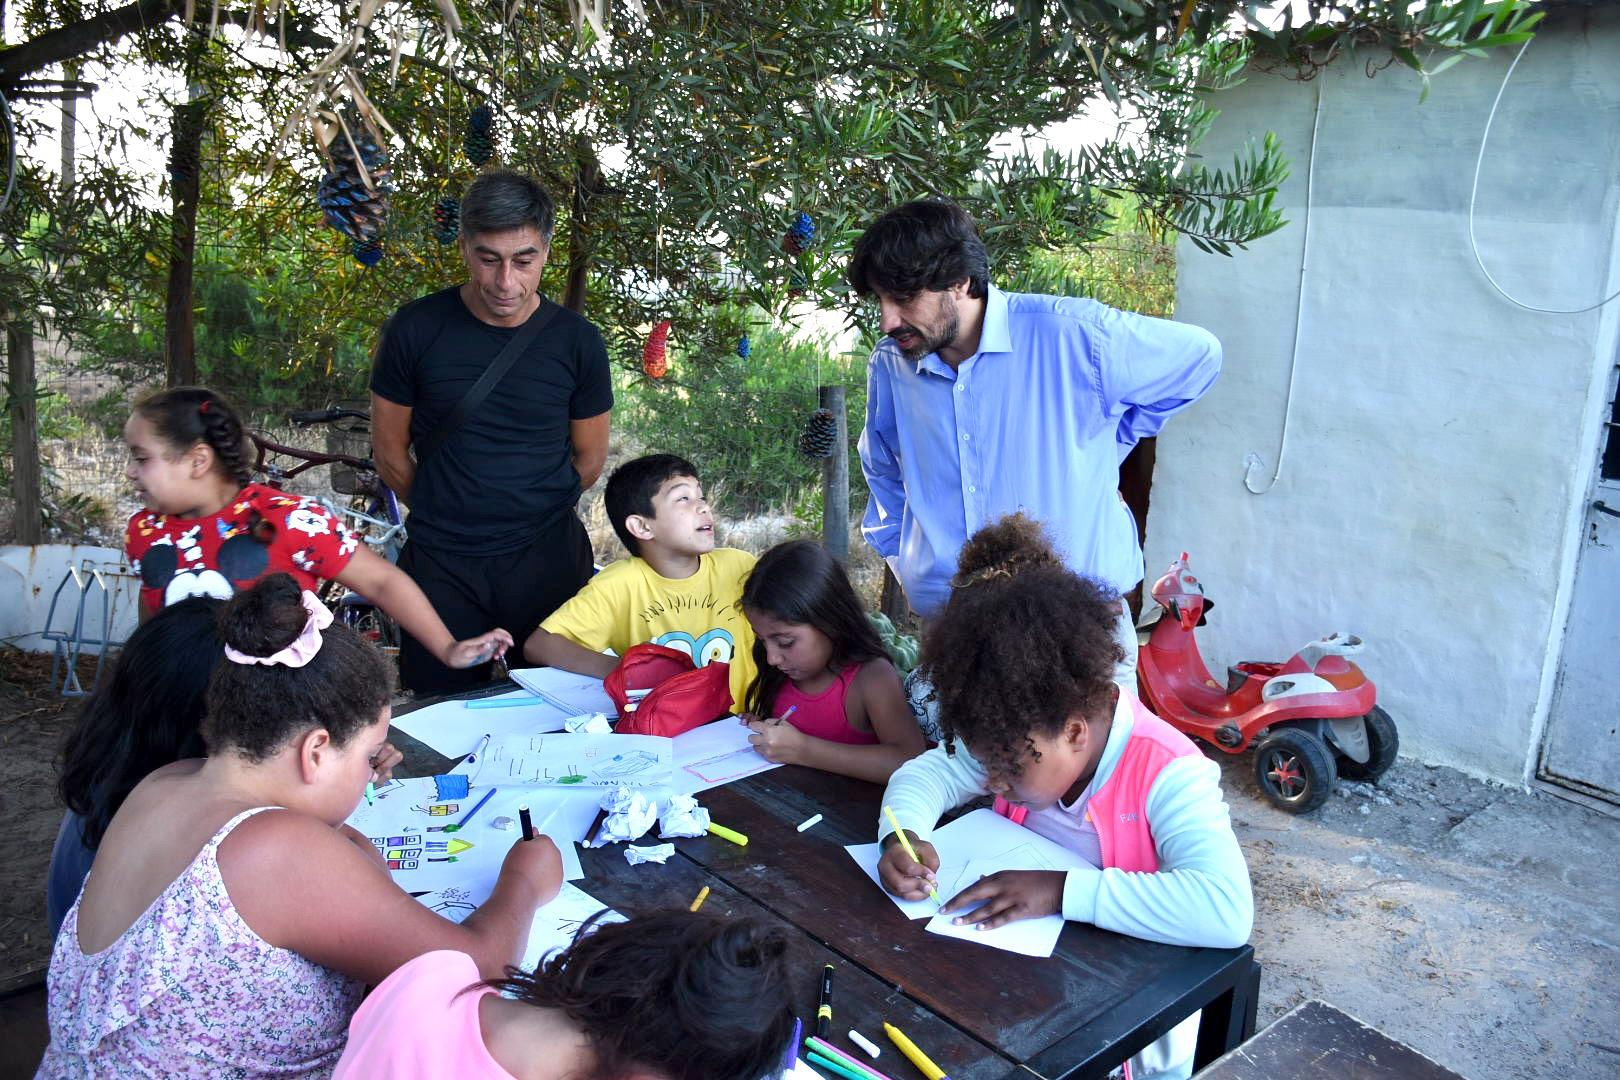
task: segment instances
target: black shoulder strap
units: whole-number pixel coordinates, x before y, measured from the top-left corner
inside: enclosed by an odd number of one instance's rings
[[[558,304],[542,297],[541,308],[520,327],[442,424],[415,445],[416,462],[420,465],[437,452],[483,402],[508,371],[517,358],[552,320],[560,309]]]

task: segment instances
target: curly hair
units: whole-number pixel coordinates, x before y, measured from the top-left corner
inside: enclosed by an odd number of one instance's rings
[[[215,667],[207,692],[207,715],[201,731],[211,754],[229,748],[253,762],[263,761],[311,728],[325,728],[339,748],[375,722],[392,695],[392,673],[381,653],[345,624],[335,622],[321,631],[322,645],[303,667],[222,662]],[[219,619],[225,644],[251,657],[269,657],[298,639],[310,615],[302,605],[302,591],[290,574],[270,574],[229,601]]]
[[[943,291],[966,279],[970,298],[987,296],[988,270],[987,254],[972,217],[953,202],[941,199],[910,201],[881,215],[854,244],[846,279],[857,294],[869,298],[877,288],[898,296],[908,296],[926,290]]]
[[[833,651],[829,666],[837,673],[850,665],[889,657],[881,638],[866,615],[842,565],[817,541],[802,539],[780,544],[763,553],[745,581],[740,602],[743,610],[761,612],[787,623],[809,625],[828,638]],[[757,636],[752,649],[757,671],[744,696],[747,711],[766,716],[787,678],[784,673],[767,662],[766,646]]]
[[[252,476],[250,443],[239,414],[225,396],[207,388],[194,386],[179,386],[156,391],[138,399],[133,410],[151,423],[158,436],[176,452],[187,450],[201,441],[214,451],[219,468],[231,479],[239,484],[247,484]]]
[[[1115,635],[1118,616],[1115,596],[1062,566],[1038,523],[1017,513],[983,527],[963,547],[950,601],[924,634],[920,667],[934,685],[947,751],[953,754],[955,738],[971,744],[982,764],[1016,776],[1034,750],[1031,734],[1054,738],[1073,715],[1095,718],[1107,715],[1115,700],[1114,667],[1123,657]]]
[[[758,917],[703,911],[674,910],[644,914],[622,922],[582,926],[573,943],[529,973],[509,967],[507,977],[482,983],[530,1005],[558,1010],[581,1028],[595,1056],[594,1068],[581,1080],[613,1080],[638,1067],[675,1080],[761,1080],[779,1068],[792,1033],[794,1019],[787,937],[780,928]]]

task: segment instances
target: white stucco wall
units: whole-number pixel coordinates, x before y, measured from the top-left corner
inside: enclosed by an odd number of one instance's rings
[[[1306,182],[1318,85],[1261,75],[1212,99],[1222,114],[1201,152],[1219,166],[1247,139],[1276,130],[1294,167],[1280,199],[1290,224],[1228,260],[1181,244],[1177,319],[1209,327],[1225,344],[1225,374],[1204,402],[1173,420],[1161,436],[1148,532],[1148,582],[1184,548],[1218,606],[1201,638],[1213,671],[1236,659],[1279,659],[1334,628],[1360,633],[1370,645],[1361,659],[1401,732],[1403,754],[1510,781],[1527,777],[1551,691],[1586,488],[1598,453],[1599,415],[1616,352],[1617,303],[1582,315],[1541,315],[1516,307],[1489,285],[1469,250],[1468,201],[1481,135],[1513,49],[1445,71],[1421,105],[1418,79],[1396,66],[1367,79],[1360,60],[1337,63],[1319,78],[1322,98],[1310,216],[1310,265],[1301,282]],[[1495,119],[1481,177],[1476,221],[1481,256],[1503,288],[1537,307],[1573,308],[1596,302],[1620,285],[1615,222],[1620,183],[1620,15],[1610,8],[1594,26],[1553,26],[1535,40],[1512,77]],[[1289,441],[1279,480],[1263,495],[1245,490],[1245,456],[1262,459],[1249,480],[1262,491],[1270,485],[1286,418]],[[1301,286],[1305,297],[1296,358],[1293,327]]]

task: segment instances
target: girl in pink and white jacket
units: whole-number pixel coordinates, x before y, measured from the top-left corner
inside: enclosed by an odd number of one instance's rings
[[[1118,657],[1116,600],[1062,566],[1035,522],[1016,514],[983,528],[963,547],[951,599],[924,638],[922,665],[934,682],[946,742],[902,766],[891,778],[884,799],[911,834],[917,859],[909,857],[885,818],[878,828],[885,849],[879,869],[884,888],[907,900],[922,900],[936,881],[939,858],[928,838],[943,811],[984,794],[995,795],[997,811],[1079,854],[1092,866],[1068,871],[1008,870],[986,876],[942,905],[958,924],[988,929],[1013,920],[1054,914],[1148,940],[1187,946],[1232,948],[1246,942],[1254,921],[1249,874],[1219,786],[1219,767],[1112,679]],[[1132,1078],[1190,1076],[1198,1021],[1196,1014],[1130,1062]]]

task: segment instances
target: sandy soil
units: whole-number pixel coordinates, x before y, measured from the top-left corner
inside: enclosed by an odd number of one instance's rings
[[[1260,1014],[1262,1026],[1306,998],[1324,999],[1473,1079],[1620,1076],[1620,964],[1620,893],[1614,869],[1620,862],[1620,820],[1548,795],[1483,783],[1403,758],[1377,787],[1343,783],[1323,809],[1302,818],[1283,814],[1259,799],[1248,756],[1223,761],[1236,829],[1249,859],[1258,903],[1254,946],[1264,968]],[[42,881],[61,811],[54,796],[55,752],[74,706],[48,690],[49,658],[23,656],[0,652],[0,816],[15,832],[9,858],[0,863],[0,992],[38,980],[48,959]]]

